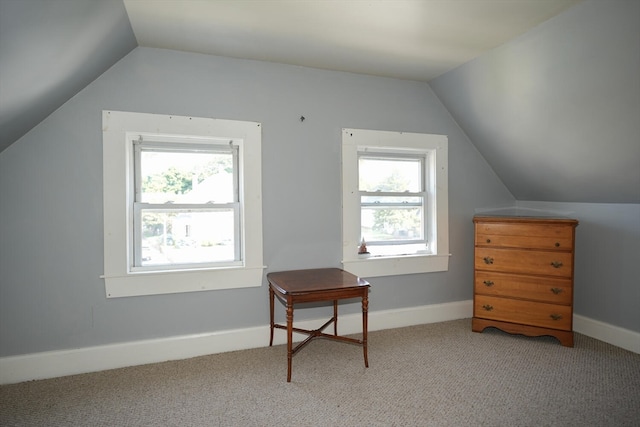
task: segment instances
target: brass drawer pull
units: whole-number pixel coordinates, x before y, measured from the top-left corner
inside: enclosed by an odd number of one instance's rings
[[[554,314],[556,313],[550,315],[551,319],[555,321],[560,320],[562,319],[562,315],[558,314]]]
[[[486,256],[488,257],[484,257],[483,259],[486,265],[487,264],[493,264],[494,260],[493,258]]]
[[[555,268],[559,268],[563,266],[563,263],[559,261],[554,261],[549,264]]]
[[[493,310],[493,306],[486,304],[487,305],[483,305],[482,308],[487,311],[491,311]]]
[[[563,289],[561,288],[553,287],[555,288],[551,288],[551,291],[555,294],[557,295],[561,293],[562,291],[563,293]]]
[[[486,280],[482,282],[488,287],[490,287],[494,285],[494,282],[489,280]]]
[[[560,243],[558,242],[556,242],[555,245],[555,247],[560,247]]]
[[[486,243],[491,243],[491,239],[486,239]]]

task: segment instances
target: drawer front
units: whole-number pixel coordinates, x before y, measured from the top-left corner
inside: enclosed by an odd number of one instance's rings
[[[571,279],[551,278],[542,278],[490,272],[476,271],[475,278],[474,292],[478,294],[526,299],[550,303],[571,305],[573,298],[573,289]]]
[[[483,234],[510,236],[548,237],[553,238],[567,238],[572,239],[574,230],[573,225],[548,224],[544,223],[525,223],[493,222],[476,222],[476,233]]]
[[[536,224],[524,223],[493,223],[495,222],[486,223],[480,222],[476,224],[476,245],[498,247],[531,248],[549,250],[562,250],[569,251],[573,250],[574,234],[574,227],[565,225],[537,223]]]
[[[475,247],[475,266],[476,270],[490,271],[525,274],[544,275],[571,278],[573,271],[573,254],[566,252],[536,251],[513,249],[498,249],[479,247]]]
[[[513,235],[476,233],[475,245],[480,246],[515,248],[527,248],[547,250],[552,250],[569,251],[573,250],[573,237],[549,236],[535,236]]]
[[[481,295],[476,295],[474,299],[474,316],[480,318],[516,323],[562,330],[571,330],[572,320],[572,311],[571,306],[550,304]]]

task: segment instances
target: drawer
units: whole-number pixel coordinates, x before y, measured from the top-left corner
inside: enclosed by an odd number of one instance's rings
[[[560,224],[551,222],[536,222],[532,223],[524,222],[488,222],[476,221],[476,233],[483,234],[511,236],[545,237],[556,238],[572,238],[574,231],[574,225],[572,220],[569,224]]]
[[[475,244],[479,246],[515,248],[527,248],[547,250],[552,250],[569,251],[573,250],[573,236],[536,236],[516,235],[494,234],[477,233]]]
[[[475,247],[475,266],[476,270],[493,271],[509,273],[543,275],[572,278],[573,260],[573,254],[568,252],[538,251],[514,249],[499,249],[480,247]]]
[[[526,299],[557,304],[563,304],[570,305],[573,300],[573,289],[571,279],[553,278],[546,278],[489,272],[476,271],[475,278],[474,292],[478,294]]]
[[[555,329],[564,330],[571,330],[572,324],[572,310],[571,306],[535,302],[513,299],[480,295],[476,295],[474,299],[474,317],[508,322]]]
[[[566,225],[542,223],[512,223],[476,222],[476,245],[499,247],[528,248],[534,248],[548,250],[562,250],[569,251],[573,249],[574,235],[574,227],[570,225]]]

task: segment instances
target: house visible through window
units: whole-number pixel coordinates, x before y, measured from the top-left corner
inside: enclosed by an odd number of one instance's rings
[[[261,123],[203,118],[109,111],[103,111],[104,234],[104,277],[107,297],[118,297],[261,286],[263,277],[261,170]]]
[[[349,129],[344,129],[342,141],[343,223],[343,264],[345,269],[361,276],[382,276],[448,270],[448,214],[447,137],[440,135]]]

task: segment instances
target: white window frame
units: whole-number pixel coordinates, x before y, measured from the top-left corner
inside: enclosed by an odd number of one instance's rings
[[[263,274],[261,163],[261,124],[256,122],[112,111],[103,111],[103,185],[104,217],[104,275],[106,295],[109,298],[252,287],[261,287]],[[140,135],[154,135],[192,143],[209,139],[225,139],[237,141],[240,146],[238,167],[241,204],[242,249],[242,265],[219,267],[202,267],[167,270],[140,271],[133,268],[133,191],[134,169],[133,140]]]
[[[342,151],[343,253],[342,262],[345,270],[362,277],[374,277],[444,271],[448,271],[449,256],[448,217],[448,141],[446,136],[442,135],[356,129],[342,129]],[[425,175],[426,204],[425,217],[426,238],[429,242],[429,251],[403,255],[377,256],[358,255],[358,248],[361,242],[361,210],[359,186],[358,165],[359,153],[368,151],[376,153],[386,152],[403,154],[412,153],[426,155],[427,161]]]

